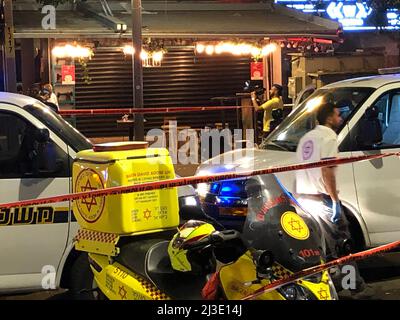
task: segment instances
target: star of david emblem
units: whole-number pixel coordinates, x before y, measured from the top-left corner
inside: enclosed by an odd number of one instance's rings
[[[322,300],[326,300],[328,299],[328,295],[326,290],[322,288],[318,291],[319,297]]]
[[[125,286],[120,286],[119,289],[119,293],[118,293],[120,296],[122,300],[127,299],[126,294],[127,296],[127,292],[125,288],[123,287]]]
[[[97,203],[95,197],[89,197],[91,198],[86,198],[81,201],[84,205],[85,204],[89,212],[91,211],[92,206],[97,206]],[[81,191],[85,192],[86,191],[98,190],[97,189],[97,188],[91,186],[89,179],[88,179],[85,185],[81,187]]]
[[[144,218],[147,220],[151,217],[151,211],[148,209],[146,209],[143,213]]]
[[[303,228],[300,223],[300,221],[293,218],[291,218],[291,220],[288,224],[291,226],[293,231],[296,231],[300,233]]]

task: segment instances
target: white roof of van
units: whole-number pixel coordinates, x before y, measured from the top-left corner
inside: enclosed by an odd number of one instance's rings
[[[33,104],[38,102],[39,101],[29,96],[18,94],[6,92],[0,92],[0,102],[4,102],[16,105],[20,107],[23,107],[27,105]]]
[[[381,75],[362,77],[349,79],[333,83],[326,86],[324,88],[348,87],[363,87],[378,88],[384,85],[392,83],[400,82],[400,74],[390,74],[386,75]]]

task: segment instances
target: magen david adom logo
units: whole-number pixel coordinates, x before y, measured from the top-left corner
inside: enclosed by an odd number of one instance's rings
[[[79,212],[83,219],[89,223],[93,223],[97,221],[103,213],[105,204],[105,196],[101,196],[99,197],[91,197],[83,199],[76,200],[75,204]],[[76,179],[75,188],[74,192],[83,192],[104,189],[104,184],[101,178],[97,172],[91,169],[83,169],[78,175]]]
[[[286,211],[281,217],[281,224],[284,230],[287,234],[293,238],[300,240],[307,240],[310,234],[309,229],[304,220],[296,213],[291,211]]]

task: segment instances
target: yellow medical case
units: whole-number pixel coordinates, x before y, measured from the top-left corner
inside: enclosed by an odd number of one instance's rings
[[[163,148],[147,148],[147,142],[128,142],[124,143],[113,143],[94,146],[93,150],[85,150],[78,153],[73,165],[73,192],[81,192],[142,183],[175,178],[174,168],[171,159],[167,150]],[[166,189],[97,197],[75,200],[73,206],[74,215],[82,228],[101,232],[119,234],[135,234],[155,232],[165,229],[177,227],[179,223],[179,210],[177,188]]]

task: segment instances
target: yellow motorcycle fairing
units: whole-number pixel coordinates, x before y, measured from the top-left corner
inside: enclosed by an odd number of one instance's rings
[[[257,290],[272,282],[268,279],[263,279],[258,283],[250,283],[257,279],[256,268],[252,259],[251,253],[249,252],[240,257],[235,263],[221,267],[219,274],[220,279],[225,295],[228,300],[240,300],[247,296],[252,294]],[[298,280],[295,283],[306,288],[313,293],[318,300],[331,300],[332,298],[329,281],[330,280],[328,272],[324,270],[320,283],[315,283],[304,280]],[[280,294],[277,290],[273,290],[257,297],[256,300],[286,300],[284,296]],[[275,262],[272,268],[274,275],[279,278],[292,274],[291,272]]]
[[[90,267],[91,267],[96,283],[103,294],[110,300],[169,300],[170,298],[162,292],[146,279],[132,272],[120,264],[116,262],[109,264],[108,257],[101,255],[93,254],[89,254]]]

